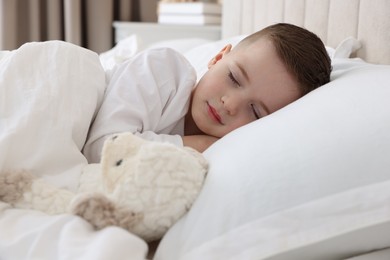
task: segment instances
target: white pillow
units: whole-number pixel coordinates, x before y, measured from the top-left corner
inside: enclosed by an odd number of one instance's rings
[[[194,67],[197,73],[197,78],[200,79],[207,70],[207,64],[222,48],[228,44],[232,44],[234,46],[241,40],[246,36],[244,35],[240,35],[234,37],[223,39],[224,40],[214,41],[209,43],[203,44],[188,50],[188,51],[184,52],[184,55]]]
[[[204,154],[210,163],[210,169],[203,189],[189,213],[173,226],[160,243],[154,259],[160,260],[189,259],[342,259],[375,249],[390,246],[390,101],[390,66],[368,64],[358,60],[335,59],[331,82],[269,116],[234,131],[210,147]]]
[[[214,41],[206,39],[198,38],[182,38],[155,42],[155,43],[148,45],[143,44],[143,40],[138,34],[133,34],[119,41],[114,47],[107,51],[100,54],[99,57],[103,67],[106,71],[110,70],[117,64],[119,64],[128,59],[132,57],[141,51],[149,49],[158,48],[170,48],[184,54],[187,51],[202,45],[205,45]],[[1,59],[1,53],[0,56]]]
[[[100,54],[99,58],[103,67],[106,71],[110,70],[117,64],[119,64],[128,59],[132,57],[139,52],[142,48],[141,43],[140,44],[141,39],[137,35],[133,34],[119,41],[114,47],[107,51]]]
[[[202,45],[214,42],[214,41],[206,39],[200,38],[183,38],[181,39],[176,39],[161,41],[149,45],[144,49],[163,48],[170,48],[175,50],[182,54],[192,49]]]

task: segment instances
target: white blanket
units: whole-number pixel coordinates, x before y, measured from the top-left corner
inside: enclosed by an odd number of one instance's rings
[[[29,43],[14,51],[0,53],[0,172],[5,169],[26,169],[58,186],[73,190],[76,186],[81,172],[88,167],[86,159],[80,151],[85,143],[89,126],[102,100],[106,84],[105,75],[97,54],[68,43],[57,41],[40,43]],[[75,216],[67,215],[49,216],[39,212],[29,210],[11,209],[7,204],[0,202],[0,259],[129,259],[144,259],[147,251],[147,244],[135,236],[118,228],[112,227],[97,232],[85,221]]]

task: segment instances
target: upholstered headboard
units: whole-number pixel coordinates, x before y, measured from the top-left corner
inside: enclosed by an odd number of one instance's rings
[[[270,24],[278,22],[286,22],[295,24],[306,28],[316,33],[324,42],[327,46],[336,47],[341,41],[350,36],[354,37],[362,43],[362,48],[355,54],[368,62],[386,64],[390,64],[390,0],[223,0],[223,20],[222,37],[225,38],[242,34],[248,34],[258,30]]]

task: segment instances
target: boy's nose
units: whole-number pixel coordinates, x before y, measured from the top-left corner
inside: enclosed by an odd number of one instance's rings
[[[233,97],[223,96],[221,99],[224,109],[226,110],[228,114],[232,116],[236,115],[238,111],[240,106],[240,102],[238,97]]]

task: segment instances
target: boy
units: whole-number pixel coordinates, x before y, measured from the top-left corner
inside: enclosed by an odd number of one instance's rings
[[[121,65],[112,73],[102,105],[92,125],[88,139],[83,152],[90,163],[100,162],[100,155],[104,140],[114,133],[130,131],[147,139],[171,142],[179,145],[190,146],[202,152],[217,140],[237,128],[268,115],[287,105],[330,80],[331,61],[321,40],[314,34],[302,28],[289,24],[280,23],[268,27],[245,38],[234,49],[230,44],[226,46],[211,59],[208,65],[208,70],[196,84],[195,72],[192,67],[180,54],[168,49],[153,50],[142,53]]]

